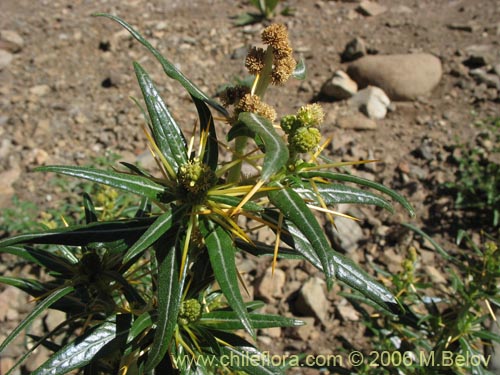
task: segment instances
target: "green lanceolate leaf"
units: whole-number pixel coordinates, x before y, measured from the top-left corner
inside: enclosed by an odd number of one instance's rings
[[[200,224],[200,230],[204,237],[210,260],[216,279],[229,304],[237,315],[245,329],[254,337],[255,334],[249,318],[248,313],[241,295],[238,283],[238,274],[235,263],[235,248],[231,237],[223,228],[208,221],[202,221]]]
[[[8,253],[17,256],[46,268],[48,271],[55,272],[62,274],[72,274],[74,270],[73,264],[68,262],[65,258],[55,255],[47,251],[26,246],[8,246],[0,248],[0,253]]]
[[[376,182],[356,176],[340,173],[325,171],[309,171],[305,172],[300,172],[300,176],[304,178],[308,178],[319,177],[336,181],[342,181],[355,183],[364,186],[374,189],[386,194],[399,203],[405,208],[412,217],[415,216],[413,208],[409,202],[402,196],[393,190],[388,188],[385,186]]]
[[[85,222],[88,224],[98,221],[96,212],[95,207],[90,197],[87,193],[83,193],[83,199],[85,214]]]
[[[154,219],[152,218],[139,218],[120,221],[100,222],[84,225],[78,225],[67,227],[48,230],[44,232],[23,234],[2,240],[0,240],[0,248],[13,245],[25,243],[44,244],[57,244],[73,246],[86,246],[92,243],[113,242],[118,240],[122,240],[130,246],[149,228]]]
[[[174,171],[177,172],[180,166],[187,163],[188,157],[186,153],[187,145],[186,141],[179,127],[175,121],[150,78],[141,65],[135,62],[134,67],[139,85],[141,88],[151,121],[151,129],[155,141],[158,147]]]
[[[178,209],[177,211],[168,211],[157,217],[154,222],[134,244],[128,250],[123,259],[123,263],[126,263],[145,250],[154,243],[171,228],[174,223],[176,217],[181,210]]]
[[[220,204],[224,204],[229,206],[232,207],[237,207],[240,202],[241,202],[241,198],[225,195],[215,195],[210,194],[208,198],[209,200]],[[259,205],[254,202],[250,201],[246,203],[241,207],[247,211],[261,211],[264,209]]]
[[[44,364],[31,374],[34,375],[62,375],[76,369],[80,369],[89,364],[100,350],[107,344],[120,335],[127,335],[127,331],[117,333],[116,324],[108,321],[92,329],[81,337],[76,338],[75,340],[50,357]]]
[[[159,262],[158,277],[158,315],[154,337],[145,367],[147,372],[153,370],[162,360],[171,344],[172,339],[176,325],[182,297],[182,292],[179,280],[180,269],[178,263],[178,258],[176,249],[177,245],[177,239],[173,243],[159,242],[156,246],[156,254]],[[160,254],[165,250],[167,254]]]
[[[260,136],[265,146],[265,153],[261,176],[262,181],[266,181],[283,167],[286,163],[289,157],[288,148],[281,136],[277,133],[272,124],[268,119],[253,113],[244,112],[239,115],[238,120],[242,122],[252,131],[257,135]]]
[[[176,80],[193,96],[205,102],[223,115],[227,117],[229,116],[228,112],[219,104],[209,97],[180,72],[176,66],[162,56],[158,50],[157,50],[134,29],[126,22],[118,17],[108,14],[102,13],[98,13],[93,16],[102,16],[114,20],[127,30],[131,35],[151,52],[160,63],[168,76]]]
[[[192,99],[196,106],[198,113],[200,124],[200,133],[207,132],[208,136],[205,147],[204,153],[201,160],[213,170],[215,171],[218,165],[218,147],[217,136],[214,124],[214,120],[209,108],[203,101],[193,96],[192,95]]]
[[[355,204],[374,205],[385,209],[392,213],[394,211],[392,205],[382,197],[378,195],[365,190],[355,188],[348,186],[337,184],[327,184],[319,183],[315,184],[316,189],[310,184],[304,182],[303,187],[295,188],[294,189],[303,199],[311,201],[317,205],[321,203],[318,198],[318,193],[326,205],[331,205],[344,203]]]
[[[213,311],[203,315],[199,321],[196,324],[207,326],[215,329],[232,331],[244,328],[237,314],[233,311]],[[289,327],[300,326],[304,324],[304,322],[297,319],[289,318],[278,315],[249,313],[249,318],[253,328],[258,329],[274,327]]]
[[[58,290],[57,290],[42,300],[24,320],[16,326],[14,330],[9,335],[0,346],[0,354],[19,334],[19,333],[29,325],[41,314],[53,304],[68,294],[74,291],[74,287],[69,286]]]
[[[297,64],[295,69],[293,73],[292,74],[293,77],[300,80],[304,80],[306,77],[306,67],[304,59],[301,58]]]
[[[313,214],[299,195],[295,191],[290,188],[285,188],[278,190],[270,191],[268,195],[271,202],[283,213],[284,217],[292,222],[308,240],[312,246],[312,248],[318,257],[322,265],[322,269],[327,279],[327,286],[329,290],[332,285],[332,280],[335,276],[335,267],[332,258],[332,250],[326,238],[322,229]]]
[[[109,171],[105,171],[87,167],[71,166],[48,166],[37,168],[36,171],[51,172],[67,175],[92,181],[101,184],[107,185],[123,191],[128,192],[142,196],[158,202],[167,203],[174,199],[174,197],[167,187],[157,183],[145,177],[124,173]]]
[[[400,311],[397,301],[390,291],[376,281],[351,260],[340,254],[332,249],[330,253],[331,259],[335,267],[335,275],[336,279],[342,282],[360,293],[370,300],[374,302],[379,306],[393,313]],[[312,246],[299,229],[292,222],[285,220],[283,224],[284,229],[289,233],[282,235],[282,240],[294,248],[318,269],[322,270],[322,264],[317,256],[311,250]]]

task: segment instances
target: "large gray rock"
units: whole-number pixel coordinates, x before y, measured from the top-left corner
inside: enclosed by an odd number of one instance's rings
[[[421,53],[417,54],[383,55],[366,56],[350,64],[347,70],[348,75],[357,82],[360,89],[369,85],[380,87],[391,99],[396,101],[413,100],[420,96],[427,96],[438,84],[442,76],[442,66],[440,60],[431,54]]]

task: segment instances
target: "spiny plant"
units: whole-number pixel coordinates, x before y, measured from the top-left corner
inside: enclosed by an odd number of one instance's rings
[[[0,282],[20,288],[34,297],[37,303],[35,308],[0,346],[0,352],[48,308],[67,313],[66,320],[42,337],[31,336],[34,343],[16,365],[21,364],[40,344],[54,352],[33,374],[64,374],[79,368],[87,374],[138,374],[169,373],[174,369],[184,374],[242,371],[252,374],[284,373],[288,363],[276,367],[262,356],[256,363],[244,359],[262,355],[254,345],[257,328],[302,325],[298,319],[259,313],[260,301],[244,302],[239,288],[243,281],[236,264],[236,253],[243,252],[258,256],[273,256],[273,266],[278,258],[305,259],[324,273],[328,289],[336,279],[356,290],[382,309],[396,315],[405,313],[394,296],[353,262],[331,248],[314,212],[324,213],[333,222],[336,214],[332,206],[342,203],[373,205],[393,212],[389,197],[399,202],[413,215],[413,209],[402,196],[378,183],[331,169],[356,163],[333,162],[320,154],[329,141],[322,143],[319,129],[324,113],[318,104],[307,105],[275,124],[276,112],[264,99],[268,85],[283,85],[290,77],[304,78],[304,64],[294,60],[286,29],[283,25],[271,25],[261,33],[266,49],[251,48],[245,64],[255,77],[251,87],[228,87],[222,95],[223,106],[203,92],[124,20],[110,14],[97,14],[118,22],[159,61],[167,76],[179,82],[189,93],[199,116],[199,133],[188,142],[145,69],[135,61],[133,65],[146,107],[135,101],[146,117],[145,133],[160,172],[156,175],[124,161],[121,168],[109,171],[86,167],[48,166],[37,169],[92,181],[142,198],[133,218],[117,220],[100,219],[89,194],[83,196],[85,223],[20,235],[0,241],[0,252],[14,254],[46,270],[50,277],[48,281],[2,275]],[[275,233],[275,245],[255,241],[253,233],[267,227]],[[217,138],[215,121],[231,127],[226,142]],[[232,151],[232,159],[226,163],[219,159],[219,147]],[[256,173],[242,175],[241,168],[243,162],[253,168]],[[247,226],[238,226],[240,216],[246,218]],[[220,359],[229,355],[235,360],[229,363]],[[212,117],[212,109],[217,112],[221,120]],[[246,339],[236,332],[246,330]],[[365,188],[354,187],[344,183],[358,184]]]

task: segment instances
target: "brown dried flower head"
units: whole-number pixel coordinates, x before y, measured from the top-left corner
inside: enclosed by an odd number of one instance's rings
[[[276,120],[276,111],[269,105],[261,101],[260,97],[256,95],[246,94],[235,107],[235,117],[237,117],[239,113],[244,112],[251,112],[267,118],[272,122]]]
[[[265,50],[261,48],[253,47],[249,50],[245,62],[245,66],[250,73],[251,74],[255,75],[259,74],[262,70],[264,66]]]
[[[264,29],[261,35],[263,43],[272,46],[275,50],[285,49],[289,48],[288,32],[286,26],[282,24],[272,24]]]
[[[222,102],[225,106],[232,105],[239,102],[241,98],[250,92],[250,88],[246,86],[238,85],[239,86],[230,87],[226,88],[220,95],[220,98]]]
[[[276,85],[277,84],[282,84],[287,81],[294,71],[296,67],[296,62],[291,55],[280,59],[276,59],[273,70],[271,74],[271,82]]]

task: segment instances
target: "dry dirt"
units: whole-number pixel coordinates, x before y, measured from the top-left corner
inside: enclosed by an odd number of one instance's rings
[[[231,18],[251,8],[242,1],[205,0],[171,1],[110,0],[104,1],[69,0],[2,0],[0,4],[0,30],[14,30],[24,39],[24,45],[7,67],[0,71],[0,172],[4,182],[0,207],[8,207],[13,192],[22,200],[31,200],[46,208],[57,205],[60,188],[49,185],[53,176],[30,172],[35,166],[47,164],[87,164],[91,158],[112,150],[132,162],[143,156],[147,146],[141,128],[143,117],[129,97],[140,97],[131,62],[139,60],[162,89],[164,99],[178,121],[188,132],[195,123],[196,113],[188,96],[177,83],[165,77],[155,60],[116,24],[106,19],[91,17],[96,11],[119,15],[139,30],[168,58],[207,93],[214,94],[219,86],[245,75],[243,60],[248,47],[258,42],[262,24],[234,28]],[[322,84],[338,69],[345,69],[339,57],[347,42],[356,37],[363,38],[372,53],[385,54],[427,52],[438,56],[443,64],[443,79],[430,96],[411,102],[398,102],[384,120],[377,120],[377,130],[338,129],[331,120],[323,128],[325,136],[334,136],[330,152],[335,159],[354,160],[374,157],[382,161],[373,167],[358,170],[359,174],[387,184],[407,196],[416,209],[417,217],[413,222],[426,230],[442,243],[451,247],[460,218],[452,210],[452,199],[438,194],[440,183],[454,180],[455,167],[447,162],[455,144],[475,144],[476,138],[483,129],[474,125],[477,121],[500,116],[499,91],[476,82],[463,62],[467,57],[466,48],[473,45],[490,45],[492,50],[499,50],[500,21],[500,2],[495,0],[378,0],[388,11],[376,16],[364,16],[356,11],[358,1],[291,0],[286,3],[297,11],[293,17],[277,16],[275,20],[288,26],[296,56],[305,58],[308,74],[306,81],[291,81],[281,88],[273,88],[267,97],[281,115],[293,113],[302,105],[318,98]],[[333,301],[326,323],[317,323],[310,336],[288,332],[264,332],[261,344],[279,350],[325,354],[334,352],[345,340],[364,346],[363,329],[340,315],[333,305],[338,300],[332,292],[328,297]],[[353,257],[364,263],[366,253],[383,263],[385,251],[401,259],[400,246],[382,237],[398,228],[396,223],[411,220],[400,210],[392,216],[369,210],[363,212],[363,238]],[[298,287],[312,271],[303,265],[282,264],[280,269],[295,271],[287,276],[287,281]],[[289,312],[294,289],[285,287],[282,301],[274,301],[270,311]],[[255,262],[251,276],[258,280],[269,263]],[[337,103],[322,101],[325,111],[330,112]],[[422,147],[431,154],[422,158]]]

